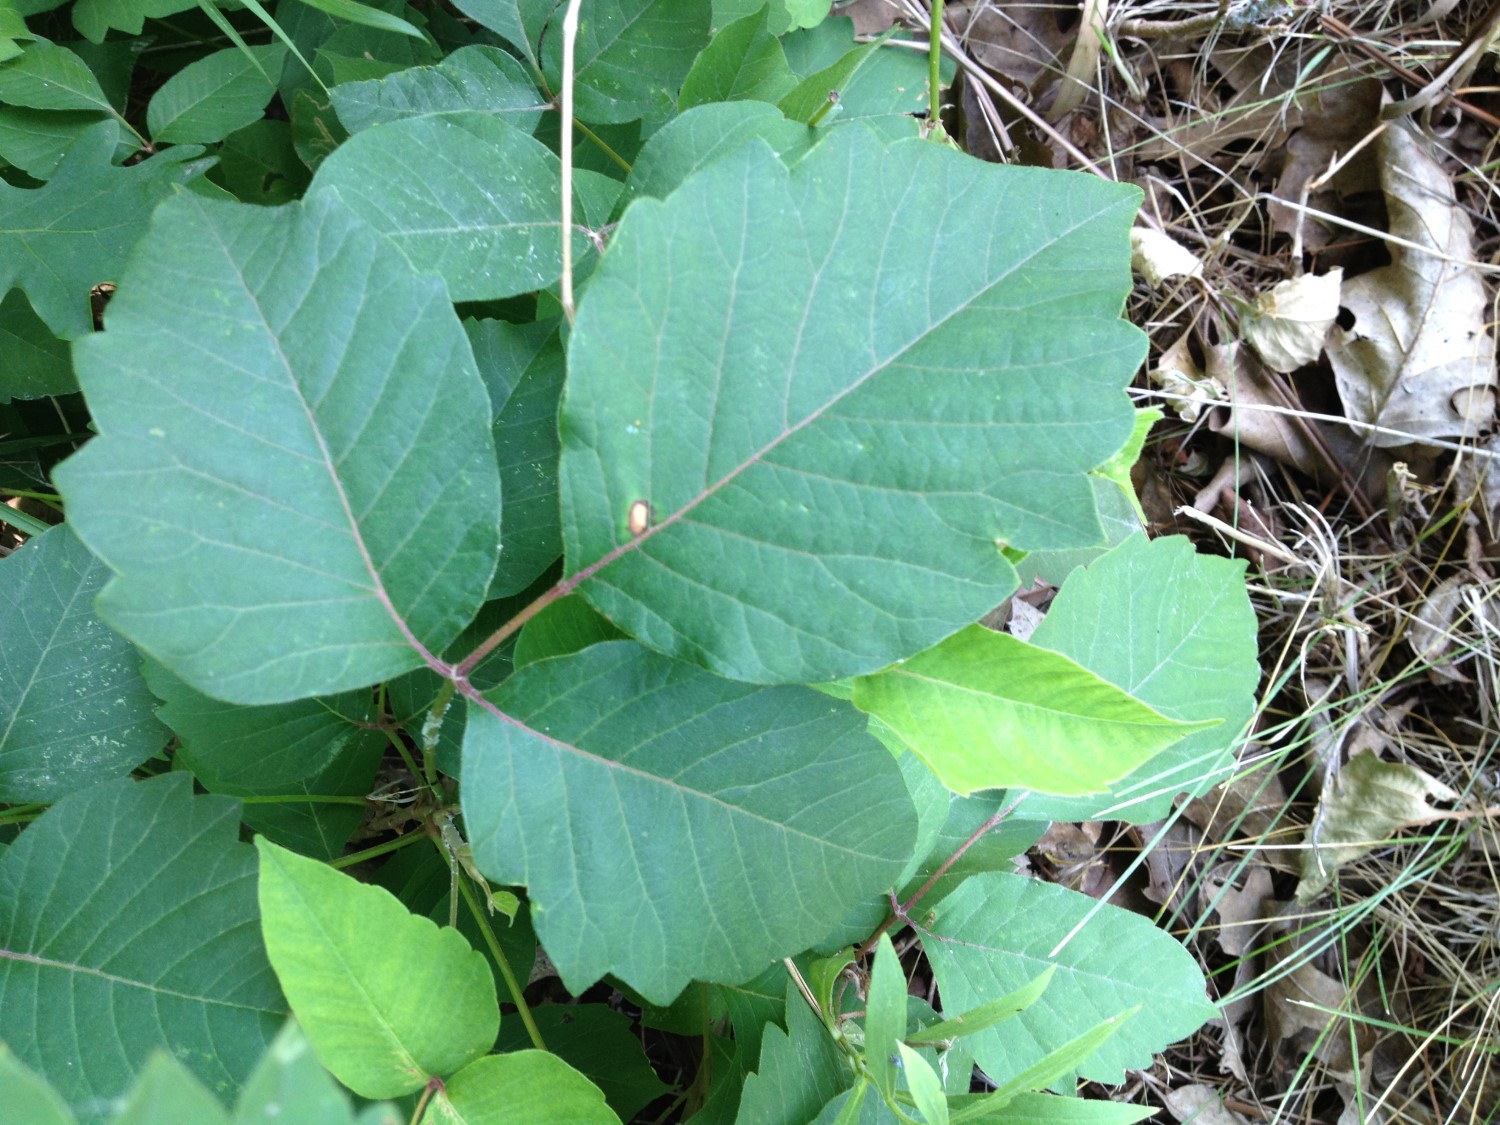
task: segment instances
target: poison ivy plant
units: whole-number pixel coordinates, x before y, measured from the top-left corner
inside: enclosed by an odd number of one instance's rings
[[[180,0],[37,0],[0,27],[0,289],[6,542],[0,589],[0,1104],[28,1122],[697,1122],[1132,1121],[1137,1109],[1070,1098],[1076,1079],[1117,1082],[1214,1012],[1189,953],[1147,919],[1011,872],[1053,816],[1157,817],[1176,794],[1212,785],[1249,718],[1256,678],[1253,627],[1238,565],[1141,535],[1121,485],[1149,427],[1126,398],[1145,340],[1122,316],[1137,190],[1081,175],[990,165],[922,138],[927,60],[855,38],[824,0],[582,0],[574,48],[575,149],[558,141],[568,8],[554,0],[461,0],[457,10],[338,0],[188,9]],[[1030,642],[976,624],[1018,588],[1021,569],[1066,580]],[[906,993],[911,973],[936,977],[944,1010]]]

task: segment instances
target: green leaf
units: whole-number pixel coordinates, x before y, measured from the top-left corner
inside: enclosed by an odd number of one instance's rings
[[[557,1056],[536,1049],[484,1057],[465,1067],[434,1097],[425,1120],[437,1125],[572,1125],[619,1125],[619,1119],[606,1105],[601,1091]]]
[[[295,1013],[323,1063],[344,1085],[365,1098],[393,1097],[423,1088],[430,1078],[450,1075],[491,1049],[500,1023],[493,978],[486,962],[455,930],[438,928],[430,919],[414,916],[385,889],[364,884],[323,864],[282,849],[261,837],[255,841],[261,858],[259,892],[268,955]]]
[[[158,1050],[153,1053],[111,1125],[229,1125],[228,1114],[215,1096],[177,1059]]]
[[[145,674],[152,691],[166,703],[157,714],[180,738],[175,764],[190,771],[205,789],[233,797],[302,796],[362,797],[369,792],[387,742],[378,727],[373,695],[368,690],[252,708],[223,702],[202,695],[158,665],[149,662]],[[365,814],[365,803],[338,804],[304,800],[285,803],[248,802],[243,813],[244,823],[282,845],[319,859],[336,858]]]
[[[911,1044],[936,1043],[979,1033],[1009,1019],[1030,1007],[1042,995],[1056,971],[1056,965],[1050,965],[1036,977],[1011,993],[992,1000],[959,1015],[924,1027],[906,1037]]]
[[[1021,1072],[1056,1048],[1132,1007],[1143,1008],[1078,1069],[1083,1077],[1118,1084],[1124,1069],[1149,1066],[1151,1054],[1192,1033],[1217,1011],[1207,998],[1203,975],[1186,949],[1148,919],[1059,886],[1001,872],[972,876],[934,908],[930,926],[940,939],[924,943],[948,1015],[965,1012],[1022,987],[1050,964],[1058,966],[1043,1003],[1031,1006],[1003,1025],[966,1038],[979,1064],[997,1084]]]
[[[1255,619],[1244,584],[1245,562],[1196,554],[1189,540],[1178,536],[1150,540],[1138,535],[1068,578],[1030,643],[1061,653],[1165,715],[1185,722],[1219,720],[1221,725],[1189,735],[1110,786],[1108,796],[1069,800],[1045,797],[1029,800],[1023,811],[1027,818],[1077,820],[1106,816],[1143,824],[1167,816],[1178,792],[1202,793],[1227,777],[1235,762],[1234,750],[1254,710],[1259,677]]]
[[[109,573],[64,525],[52,528],[0,562],[0,636],[7,638],[0,650],[0,803],[55,802],[77,790],[124,774],[164,747],[169,734],[153,716],[154,700],[141,677],[139,653],[95,616],[93,602]]]
[[[608,124],[663,117],[672,111],[680,88],[695,59],[709,43],[711,0],[597,0],[582,7],[575,50],[575,115],[590,124]],[[542,41],[543,68],[551,89],[561,90],[561,7]]]
[[[302,195],[310,179],[307,169],[297,156],[289,123],[285,121],[262,119],[228,136],[218,150],[219,164],[208,174],[243,202],[271,206],[291,202]]]
[[[196,7],[196,0],[77,0],[72,11],[73,25],[92,43],[103,43],[110,30],[121,30],[132,36],[140,36],[146,19],[157,19]]]
[[[1155,1107],[1102,1101],[1086,1101],[1079,1098],[1039,1093],[1024,1093],[1016,1096],[1003,1107],[973,1119],[986,1125],[1129,1125],[1153,1116],[1159,1111]]]
[[[639,201],[629,209],[584,297],[570,345],[569,387],[563,410],[563,523],[568,573],[594,605],[628,633],[657,649],[744,680],[814,682],[874,671],[933,644],[995,606],[1016,584],[999,544],[1025,549],[1085,543],[1099,535],[1088,470],[1115,451],[1129,434],[1133,414],[1123,391],[1141,357],[1144,338],[1118,315],[1128,284],[1126,233],[1139,193],[1092,177],[984,164],[916,140],[886,146],[860,125],[839,128],[790,170],[757,142],[699,172],[663,202]],[[629,514],[639,501],[651,504],[651,527],[633,536]]]
[[[210,161],[192,161],[195,150],[183,149],[157,155],[129,168],[112,167],[117,129],[111,122],[102,122],[81,136],[63,158],[49,184],[29,191],[0,182],[0,290],[7,291],[17,285],[26,292],[34,309],[55,334],[67,340],[90,334],[94,328],[88,295],[96,284],[118,281],[128,253],[145,231],[147,220],[157,204],[206,168]]]
[[[157,1048],[175,1056],[209,1087],[230,1094],[242,1083],[287,1014],[260,940],[253,851],[238,841],[238,805],[221,797],[194,797],[187,774],[171,774],[140,783],[123,780],[98,785],[58,802],[0,855],[0,1011],[4,1011],[8,1040],[23,1062],[46,1076],[86,1121],[98,1121],[108,1100],[123,1093]]]
[[[803,79],[779,100],[778,107],[789,120],[806,124],[812,124],[827,117],[830,104],[839,102],[853,77],[879,48],[879,42],[870,42],[853,47],[833,64]]]
[[[556,280],[561,270],[559,162],[540,142],[491,115],[472,111],[404,119],[360,132],[333,152],[319,168],[309,195],[336,193],[347,206],[392,240],[415,264],[442,274],[454,301],[494,300],[535,290]],[[585,256],[588,242],[580,232],[574,238],[580,258]],[[410,174],[413,167],[424,169],[420,177]]]
[[[1066,1043],[998,1085],[988,1094],[971,1100],[952,1116],[955,1122],[987,1119],[993,1110],[1001,1108],[1022,1093],[1064,1083],[1074,1075],[1082,1064],[1097,1052],[1139,1009],[1133,1009],[1105,1020]]]
[[[549,1051],[570,1065],[602,1091],[610,1108],[624,1121],[631,1121],[647,1104],[671,1091],[652,1070],[630,1017],[603,1004],[547,1004],[530,1009]],[[529,1039],[519,1020],[506,1022],[496,1048],[501,1052],[520,1050],[529,1045]]]
[[[609,622],[590,607],[584,599],[575,595],[552,602],[525,624],[515,648],[515,662],[517,667],[550,657],[571,654],[601,642],[620,639],[624,636]]]
[[[0,101],[8,105],[47,110],[88,110],[112,115],[114,111],[89,66],[71,50],[43,39],[35,39],[18,58],[0,65]]]
[[[71,395],[78,390],[78,380],[74,376],[74,360],[67,344],[48,331],[24,295],[13,289],[0,304],[0,352],[5,358],[5,365],[0,366],[0,404],[15,399],[38,399],[48,395]]]
[[[929,1063],[914,1050],[903,1043],[898,1042],[896,1046],[912,1098],[923,1120],[930,1125],[948,1125],[949,1119],[947,1101],[941,1082]]]
[[[504,498],[501,528],[503,547],[488,595],[493,598],[518,594],[538,578],[562,553],[557,477],[559,446],[557,419],[565,372],[565,356],[555,325],[511,325],[496,321],[467,322],[466,327],[480,371],[490,389],[496,416],[493,432]],[[501,381],[509,384],[499,402],[495,402]]]
[[[763,140],[788,163],[810,146],[808,130],[788,120],[773,106],[756,100],[730,103],[716,103],[696,107],[670,120],[643,145],[625,187],[625,202],[641,197],[665,198],[693,173],[733,153],[755,138]]]
[[[736,1125],[803,1125],[814,1117],[825,1103],[849,1085],[851,1071],[828,1030],[788,979],[785,988],[786,1031],[773,1024],[765,1028],[757,1072],[746,1079]]]
[[[762,689],[726,681],[622,641],[525,666],[469,710],[461,773],[465,819],[478,866],[497,883],[529,886],[538,936],[573,992],[611,971],[656,1004],[672,999],[690,979],[737,981],[817,940],[853,904],[890,885],[907,860],[915,825],[914,811],[892,756],[866,734],[858,711],[804,688]]]
[[[458,111],[475,111],[501,117],[521,132],[530,133],[540,118],[544,101],[519,61],[501,49],[482,45],[472,45],[458,49],[434,66],[409,68],[381,79],[342,84],[329,91],[340,119],[352,134],[379,124],[425,114]]]
[[[865,1022],[865,1064],[881,1094],[888,1099],[893,1098],[896,1086],[895,1080],[896,1044],[907,1035],[907,994],[906,977],[887,932],[881,932],[877,946],[869,983]]]
[[[353,24],[381,31],[390,32],[425,42],[428,37],[424,32],[409,22],[391,13],[350,0],[300,0],[304,4],[326,14]]]
[[[245,1084],[235,1110],[234,1125],[354,1125],[348,1099],[318,1061],[300,1026],[292,1019],[280,1031]]]
[[[76,1125],[76,1120],[61,1097],[44,1079],[19,1062],[4,1042],[0,1040],[0,1101],[16,1121],[32,1125]]]
[[[164,206],[110,305],[107,331],[75,347],[79,375],[101,435],[57,471],[76,531],[118,573],[99,599],[100,614],[197,690],[234,703],[274,703],[361,687],[430,661],[472,617],[484,596],[497,551],[498,486],[487,403],[465,336],[439,280],[413,271],[399,253],[327,196],[303,206],[273,210],[181,197]],[[185,322],[214,327],[185,354],[176,329]]]
[[[558,7],[557,0],[456,0],[455,6],[463,13],[495,33],[521,51],[523,59],[535,69],[536,63],[534,45],[539,41],[547,19]]]
[[[167,80],[153,95],[147,109],[147,125],[155,143],[213,143],[259,120],[276,91],[276,82],[288,53],[284,45],[276,44],[241,49],[234,47],[219,50],[186,66]]]
[[[1041,792],[1072,795],[1097,792],[1201,725],[1172,721],[1065,657],[974,624],[927,651],[855,683],[854,703],[889,726],[923,759],[949,788],[963,795],[984,788],[1022,787]]]
[[[746,99],[774,104],[796,84],[779,41],[767,28],[769,12],[763,7],[759,12],[723,27],[696,60],[683,83],[678,101],[679,111],[704,104]]]
[[[784,1024],[786,1020],[786,971],[780,963],[772,963],[750,980],[734,985],[713,985],[711,991],[722,1003],[733,1030],[735,1042],[739,1044],[748,1059],[757,1060],[761,1057],[763,1033],[767,1027]]]
[[[101,126],[117,140],[116,159],[127,156],[134,151],[133,138],[122,129],[117,119],[96,112],[39,110],[0,104],[0,159],[20,168],[39,182],[51,179],[64,156],[89,129]]]

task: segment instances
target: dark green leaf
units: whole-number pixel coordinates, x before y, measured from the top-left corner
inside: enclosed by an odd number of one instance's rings
[[[191,771],[204,789],[234,797],[301,796],[361,797],[368,793],[387,741],[375,726],[374,700],[369,690],[252,708],[207,698],[156,664],[147,667],[147,679],[153,692],[166,703],[157,714],[179,737],[176,764]],[[316,799],[281,803],[245,803],[244,822],[286,847],[326,860],[337,856],[364,815],[364,804],[320,803]]]
[[[486,396],[460,325],[437,278],[416,274],[395,250],[326,195],[309,205],[275,210],[181,198],[160,209],[148,240],[109,306],[109,330],[75,348],[79,374],[101,435],[57,471],[77,531],[118,573],[99,601],[102,615],[191,685],[216,698],[245,703],[281,702],[363,686],[431,661],[478,610],[496,560],[499,493]],[[187,356],[177,335],[182,324],[211,325]]]
[[[575,113],[584,122],[605,124],[665,116],[674,108],[679,88],[699,53],[709,42],[711,0],[597,0],[582,7],[575,53]],[[561,90],[561,15],[559,11],[542,42],[543,64],[550,87]]]
[[[758,141],[697,173],[664,202],[638,201],[629,209],[585,295],[570,346],[569,388],[563,411],[563,521],[568,571],[604,615],[648,645],[745,680],[815,682],[876,670],[932,644],[988,611],[1015,587],[1014,571],[999,550],[1087,543],[1099,535],[1088,471],[1126,441],[1133,415],[1124,391],[1143,353],[1144,336],[1118,317],[1129,282],[1123,255],[1137,192],[1092,177],[981,164],[951,150],[914,141],[885,145],[860,126],[842,126],[790,170]],[[651,505],[650,526],[637,534],[631,518],[642,503]]]
[[[113,109],[90,68],[72,51],[42,38],[29,44],[22,56],[0,65],[0,101],[8,105],[47,110],[84,110],[113,114]]]
[[[141,677],[139,653],[94,614],[93,600],[109,573],[65,526],[54,527],[0,563],[0,695],[0,802],[54,802],[79,789],[123,775],[166,745],[167,733],[151,712],[155,704]]]
[[[785,997],[787,1029],[772,1025],[765,1029],[757,1072],[746,1079],[737,1125],[803,1125],[817,1115],[822,1106],[850,1084],[849,1066],[824,1025],[788,979]]]
[[[523,667],[469,713],[461,776],[465,817],[476,861],[498,883],[529,886],[540,940],[575,993],[610,971],[657,1004],[673,998],[690,979],[742,981],[772,959],[798,951],[817,939],[853,904],[889,885],[907,861],[916,818],[893,758],[863,731],[863,720],[852,708],[804,688],[762,689],[726,681],[623,641]]]
[[[92,43],[103,43],[109,30],[121,30],[134,37],[141,34],[146,19],[158,19],[195,7],[197,0],[77,0],[72,11],[73,25]]]
[[[174,186],[190,180],[208,167],[209,161],[192,161],[195,150],[185,148],[161,154],[128,168],[113,168],[116,129],[112,122],[102,122],[80,137],[63,159],[50,183],[30,191],[0,182],[0,291],[20,285],[45,323],[59,336],[69,340],[93,331],[89,294],[96,284],[119,281],[127,254],[145,231],[147,219],[158,203],[173,193]]]
[[[755,101],[701,105],[672,119],[646,142],[633,166],[625,190],[625,202],[641,197],[665,198],[691,174],[738,150],[752,139],[760,138],[789,163],[812,143],[807,129],[787,120],[774,106]]]
[[[220,147],[218,165],[209,175],[243,202],[265,205],[277,205],[293,201],[302,194],[310,180],[309,173],[296,154],[290,123],[284,121],[262,119],[228,136]]]
[[[604,641],[621,639],[623,635],[609,622],[590,607],[584,599],[575,595],[552,602],[526,624],[516,645],[515,660],[518,666],[555,656],[570,654]]]
[[[455,6],[462,12],[495,33],[521,51],[524,59],[535,68],[534,46],[538,42],[547,19],[559,5],[559,0],[456,0]]]
[[[152,97],[147,109],[147,125],[155,143],[216,142],[260,119],[276,90],[275,84],[288,53],[281,43],[266,46],[222,49],[192,63],[168,79]]]
[[[12,398],[26,399],[71,393],[77,390],[68,344],[53,335],[32,309],[25,296],[14,289],[0,303],[0,353],[5,357],[0,369],[0,403],[9,402]]]
[[[242,1083],[287,1014],[259,936],[254,851],[238,841],[238,805],[220,797],[193,797],[189,776],[176,773],[141,783],[117,780],[59,801],[0,856],[0,1002],[9,1041],[24,1062],[48,1078],[87,1122],[99,1121],[109,1099],[123,1093],[156,1048],[174,1055],[210,1087],[229,1095]]]
[[[40,181],[51,179],[64,155],[89,129],[103,125],[118,141],[116,158],[127,156],[135,149],[117,120],[95,112],[37,110],[0,104],[0,158]]]
[[[561,270],[559,162],[540,142],[487,113],[463,112],[399,120],[358,133],[329,156],[319,169],[309,195],[337,193],[344,203],[389,237],[415,264],[442,274],[454,301],[494,300],[534,290],[555,281]],[[582,234],[574,235],[580,257],[589,245]]]
[[[333,103],[345,127],[353,134],[378,124],[424,114],[468,110],[500,116],[516,128],[529,134],[540,117],[544,101],[520,63],[507,53],[495,47],[476,45],[459,49],[434,66],[402,70],[383,79],[342,84],[330,91]]]
[[[703,104],[744,99],[775,103],[796,84],[779,40],[767,30],[768,10],[763,7],[757,14],[732,22],[716,34],[708,46],[698,57],[683,84],[679,98],[679,110]]]
[[[973,876],[938,904],[924,923],[939,936],[923,944],[938,981],[948,1019],[1024,987],[1048,964],[1058,966],[1042,1004],[1032,1005],[1002,1025],[966,1038],[980,1066],[997,1084],[1024,1070],[1053,1049],[1134,1007],[1142,1008],[1080,1068],[1081,1076],[1108,1083],[1121,1082],[1124,1069],[1149,1066],[1152,1053],[1192,1033],[1217,1011],[1208,1000],[1202,973],[1187,950],[1146,918],[1059,886],[1002,872]]]
[[[670,1090],[652,1070],[628,1016],[603,1004],[551,1004],[532,1008],[532,1015],[549,1050],[570,1065],[602,1091],[609,1106],[624,1121],[630,1121],[643,1107]],[[497,1048],[501,1051],[520,1050],[531,1044],[519,1020],[510,1020],[502,1028]]]
[[[425,33],[406,20],[383,10],[350,0],[301,0],[301,2],[324,13],[360,26],[401,35],[424,42],[428,39]]]
[[[876,1086],[886,1098],[894,1097],[896,1070],[896,1045],[907,1035],[907,992],[906,977],[887,932],[881,932],[876,948],[869,981],[865,1022],[865,1063]]]

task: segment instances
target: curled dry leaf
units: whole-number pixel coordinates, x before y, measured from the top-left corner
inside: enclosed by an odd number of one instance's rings
[[[1162,281],[1176,277],[1195,277],[1203,275],[1203,264],[1195,254],[1167,234],[1148,227],[1136,226],[1129,232],[1132,255],[1132,269],[1154,287],[1160,286]]]
[[[1459,796],[1454,790],[1417,768],[1406,764],[1386,762],[1367,750],[1355,755],[1325,788],[1302,855],[1302,874],[1295,896],[1298,903],[1309,903],[1321,893],[1341,866],[1368,854],[1406,826],[1428,820],[1435,812],[1428,799],[1451,801]]]
[[[1480,276],[1471,264],[1473,233],[1469,219],[1457,203],[1451,182],[1421,139],[1403,125],[1392,122],[1375,142],[1389,218],[1391,264],[1358,276],[1344,285],[1341,303],[1355,319],[1350,329],[1337,328],[1328,340],[1328,353],[1346,412],[1351,419],[1397,430],[1399,434],[1375,432],[1369,438],[1377,446],[1397,446],[1415,438],[1449,437],[1475,433],[1493,418],[1496,376],[1494,339],[1486,332],[1487,302]]]
[[[1177,396],[1169,400],[1169,407],[1185,421],[1193,423],[1198,420],[1204,408],[1223,400],[1227,393],[1224,385],[1203,371],[1194,358],[1190,345],[1190,333],[1185,332],[1163,352],[1156,366],[1148,372],[1150,379],[1170,395]]]
[[[1286,374],[1315,361],[1322,352],[1325,338],[1338,314],[1342,269],[1335,269],[1324,275],[1304,275],[1284,280],[1257,296],[1254,302],[1242,309],[1241,334],[1271,370]]]

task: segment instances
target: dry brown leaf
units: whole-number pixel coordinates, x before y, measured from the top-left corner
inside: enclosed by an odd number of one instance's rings
[[[1168,1110],[1178,1122],[1191,1122],[1195,1125],[1248,1125],[1248,1119],[1224,1107],[1222,1091],[1210,1085],[1198,1084],[1180,1087],[1163,1093],[1162,1098]]]
[[[1285,146],[1285,160],[1268,211],[1275,231],[1291,236],[1300,230],[1303,247],[1317,250],[1336,238],[1338,229],[1309,219],[1305,212],[1286,204],[1301,202],[1328,213],[1341,214],[1342,200],[1356,194],[1379,190],[1375,162],[1364,154],[1344,164],[1330,180],[1301,199],[1310,181],[1327,173],[1335,161],[1345,157],[1377,123],[1382,87],[1376,78],[1349,80],[1347,71],[1324,74],[1325,84],[1308,90],[1305,95],[1306,114],[1301,127],[1290,135]]]
[[[1295,896],[1298,903],[1309,903],[1322,892],[1340,867],[1371,852],[1405,827],[1429,819],[1434,811],[1429,799],[1454,800],[1459,796],[1454,790],[1417,768],[1406,764],[1385,762],[1368,749],[1353,756],[1324,789],[1313,824],[1309,828],[1306,850],[1302,854],[1302,874]]]
[[[1391,263],[1346,282],[1340,302],[1355,319],[1351,328],[1332,331],[1327,349],[1347,416],[1422,438],[1451,437],[1475,433],[1493,419],[1496,376],[1494,341],[1486,330],[1487,302],[1480,274],[1472,267],[1473,233],[1469,219],[1457,203],[1451,181],[1424,142],[1401,122],[1391,122],[1376,143],[1389,219]],[[1410,440],[1397,434],[1375,433],[1369,438],[1376,446],[1399,446]]]
[[[1240,328],[1242,337],[1272,371],[1288,374],[1315,361],[1322,352],[1326,335],[1338,315],[1342,270],[1337,268],[1324,275],[1307,274],[1286,279],[1258,295],[1253,302],[1242,310]]]
[[[1132,269],[1154,287],[1159,287],[1162,281],[1176,277],[1195,277],[1203,275],[1203,263],[1194,253],[1165,233],[1148,227],[1136,226],[1130,232]]]

